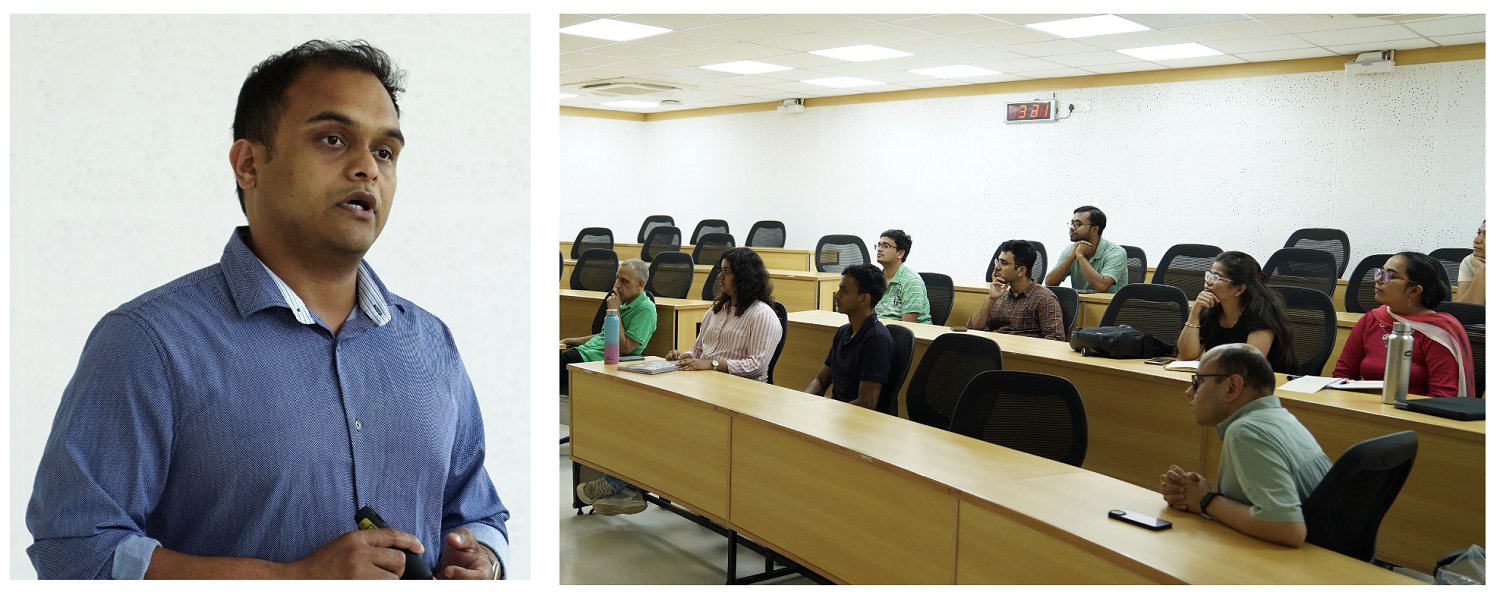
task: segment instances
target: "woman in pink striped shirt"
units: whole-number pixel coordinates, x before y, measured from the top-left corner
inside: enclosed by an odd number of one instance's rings
[[[719,263],[720,295],[703,318],[699,335],[692,348],[684,352],[673,350],[666,355],[666,360],[676,360],[682,370],[715,370],[753,379],[763,382],[767,380],[769,364],[782,333],[780,322],[771,306],[771,286],[768,273],[760,257],[751,249],[742,247],[725,250]]]

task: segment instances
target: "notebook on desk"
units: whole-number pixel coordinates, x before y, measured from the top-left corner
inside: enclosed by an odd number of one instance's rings
[[[679,370],[676,361],[660,360],[652,360],[631,364],[621,364],[618,370],[652,375]]]

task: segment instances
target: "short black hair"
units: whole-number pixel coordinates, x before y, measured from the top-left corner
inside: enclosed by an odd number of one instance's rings
[[[1233,344],[1229,347],[1216,348],[1217,373],[1239,375],[1243,378],[1247,391],[1257,395],[1271,394],[1275,386],[1275,375],[1270,363],[1258,350],[1245,344]]]
[[[1027,270],[1026,276],[1030,277],[1035,265],[1037,254],[1034,246],[1028,240],[1014,239],[1003,242],[1000,248],[1000,252],[1008,252],[1013,255],[1015,267],[1025,267]]]
[[[233,140],[245,139],[265,145],[270,154],[277,127],[286,107],[286,90],[301,71],[308,66],[319,66],[368,72],[378,79],[389,95],[399,119],[400,111],[397,95],[405,90],[402,85],[405,73],[398,69],[387,54],[362,40],[346,41],[310,40],[283,53],[273,55],[252,68],[240,89],[232,128]],[[243,213],[245,209],[243,191],[236,182],[236,190]]]
[[[1420,285],[1423,289],[1420,299],[1423,306],[1428,309],[1434,309],[1449,298],[1451,289],[1446,270],[1440,262],[1431,256],[1421,253],[1408,251],[1396,254],[1406,259],[1406,275],[1410,282]]]
[[[903,253],[901,259],[903,263],[907,260],[912,243],[911,237],[902,230],[898,229],[890,229],[881,234],[881,238],[890,238],[895,244],[897,250]]]
[[[1107,217],[1102,211],[1096,207],[1089,205],[1085,205],[1074,210],[1074,213],[1088,213],[1089,222],[1092,226],[1098,229],[1101,235],[1107,223]]]
[[[863,263],[845,267],[842,272],[842,276],[847,276],[854,279],[860,294],[867,294],[871,296],[871,308],[880,301],[886,291],[887,281],[882,269],[870,263]]]

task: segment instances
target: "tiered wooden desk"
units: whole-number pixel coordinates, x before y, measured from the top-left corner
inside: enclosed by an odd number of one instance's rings
[[[812,271],[812,250],[783,249],[763,247],[749,247],[759,255],[768,269],[776,269],[796,271]],[[615,243],[613,248],[621,261],[640,257],[643,244]],[[565,257],[572,254],[573,241],[560,241],[560,251]],[[693,251],[693,245],[683,244],[680,249],[690,255]]]
[[[1137,583],[1267,584],[1271,583],[1410,584],[1410,579],[1315,546],[1290,549],[1253,539],[1215,522],[1168,509],[1158,493],[1091,472],[853,406],[720,373],[679,371],[651,377],[618,371],[601,363],[570,365],[572,460],[631,481],[751,538],[836,582],[852,584],[1047,583],[1078,584]],[[1130,509],[1174,521],[1172,529],[1153,532],[1107,518],[1108,509]]]
[[[686,349],[691,347],[697,335],[697,325],[712,303],[708,301],[665,298],[657,298],[655,302],[657,311],[657,327],[645,350],[645,355],[663,356],[672,349]],[[591,326],[605,292],[562,289],[560,293],[560,338],[579,337],[592,334]]]
[[[768,273],[772,282],[773,298],[784,305],[789,312],[805,310],[833,310],[833,294],[837,291],[840,274],[787,270],[768,268]],[[700,295],[712,265],[695,265],[694,270],[694,279],[688,293],[690,297]],[[566,289],[570,287],[570,278],[576,260],[564,260],[564,272],[560,282],[560,288]]]
[[[1384,520],[1378,545],[1381,559],[1430,573],[1436,560],[1444,554],[1484,541],[1484,422],[1453,421],[1383,406],[1376,395],[1325,391],[1311,396],[1279,391],[1285,405],[1307,426],[1333,461],[1351,445],[1368,438],[1408,429],[1418,431],[1421,453],[1401,493]],[[1089,417],[1089,451],[1084,468],[1147,488],[1157,488],[1159,474],[1173,464],[1212,475],[1218,460],[1218,441],[1213,429],[1196,426],[1186,404],[1190,373],[1174,372],[1136,360],[1086,359],[1061,342],[985,332],[969,332],[999,342],[1005,369],[1038,372],[1066,377],[1078,388]],[[778,385],[799,390],[807,385],[821,367],[837,328],[848,321],[844,315],[825,311],[806,311],[789,315],[787,343],[774,374]],[[945,327],[883,320],[911,329],[916,339],[911,366],[898,398],[901,417],[906,417],[905,392],[923,354],[936,336],[952,331]]]

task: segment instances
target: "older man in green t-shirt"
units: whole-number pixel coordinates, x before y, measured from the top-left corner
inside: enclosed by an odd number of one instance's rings
[[[658,322],[655,304],[645,293],[644,288],[648,278],[649,266],[638,257],[621,262],[613,289],[607,296],[607,307],[618,311],[621,325],[619,350],[622,356],[642,354]],[[561,352],[561,381],[563,388],[567,386],[567,364],[603,360],[604,336],[600,334],[562,339],[560,343],[570,348]]]

